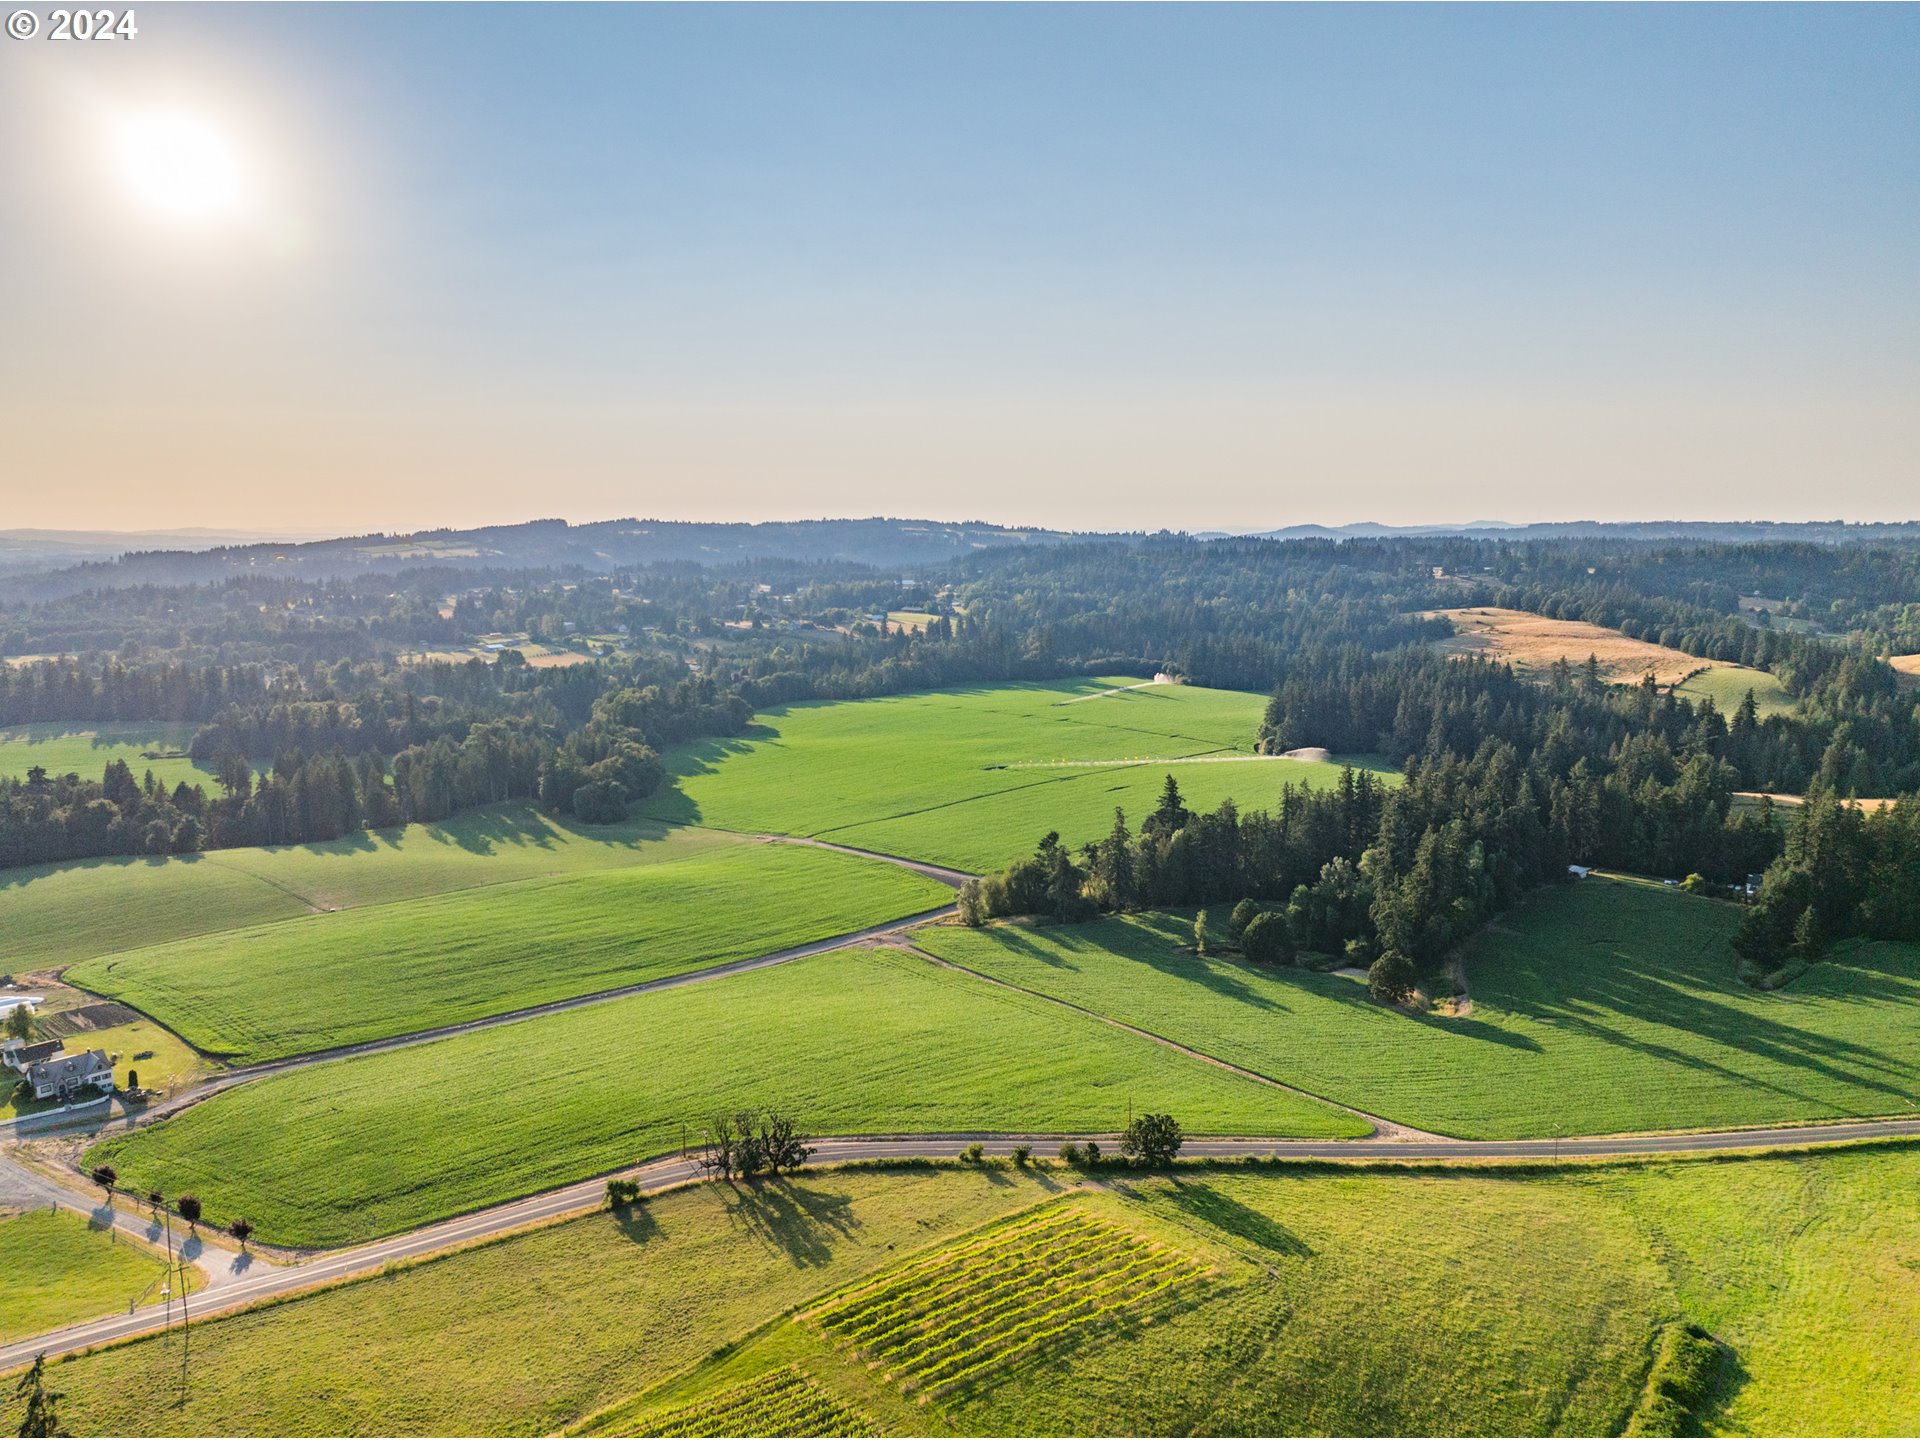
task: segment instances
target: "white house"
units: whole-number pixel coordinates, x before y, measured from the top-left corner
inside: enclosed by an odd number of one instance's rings
[[[97,1049],[72,1055],[65,1055],[33,1064],[26,1073],[35,1100],[61,1099],[70,1101],[90,1089],[109,1096],[116,1088],[113,1068],[105,1052]]]

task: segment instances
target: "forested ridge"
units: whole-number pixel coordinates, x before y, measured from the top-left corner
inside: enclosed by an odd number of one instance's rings
[[[1768,819],[1732,817],[1736,790],[1888,795],[1920,788],[1920,712],[1875,647],[1902,631],[1920,550],[1853,545],[1678,545],[1583,536],[1564,539],[1199,540],[1168,535],[1006,546],[901,574],[846,560],[791,559],[586,570],[416,569],[316,581],[250,574],[203,586],[134,587],[0,607],[0,639],[14,651],[119,636],[117,644],[0,667],[0,723],[194,722],[191,754],[212,772],[209,785],[150,786],[135,772],[72,777],[28,773],[0,781],[0,864],[315,839],[522,798],[591,820],[615,818],[660,782],[659,752],[695,736],[739,734],[756,710],[793,701],[859,698],[941,686],[1164,670],[1196,683],[1271,693],[1261,746],[1380,753],[1408,767],[1407,806],[1451,775],[1447,802],[1483,812],[1482,780],[1540,825],[1539,864],[1469,826],[1460,865],[1513,862],[1531,874],[1566,860],[1731,879],[1767,865],[1782,843]],[[1773,670],[1797,699],[1791,712],[1761,718],[1749,702],[1728,713],[1651,687],[1619,691],[1576,664],[1529,681],[1500,666],[1440,657],[1432,645],[1451,630],[1428,610],[1492,604],[1603,624],[1695,655]],[[420,658],[490,634],[575,650],[576,665],[529,665],[509,638],[495,658]],[[1806,634],[1740,608],[1760,588],[1781,606],[1864,628],[1851,635]],[[1301,883],[1290,859],[1261,883]],[[1357,865],[1372,839],[1339,852]]]

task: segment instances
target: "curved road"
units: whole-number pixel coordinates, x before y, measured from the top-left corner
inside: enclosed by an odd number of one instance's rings
[[[1190,1159],[1283,1158],[1297,1160],[1391,1161],[1546,1161],[1778,1149],[1920,1135],[1920,1117],[1816,1125],[1678,1134],[1502,1141],[1373,1138],[1347,1141],[1195,1138],[1182,1151]],[[193,1302],[197,1311],[209,1315],[378,1270],[385,1265],[485,1240],[536,1224],[597,1209],[603,1204],[606,1177],[595,1178],[287,1266],[222,1250],[226,1274],[202,1260],[211,1284]],[[1043,1146],[1086,1136],[958,1133],[907,1137],[840,1137],[817,1140],[812,1164],[952,1158],[958,1146],[976,1139],[1005,1151],[1017,1142]],[[0,1347],[0,1372],[28,1363],[41,1352],[52,1357],[160,1329],[167,1323],[160,1306],[151,1305]],[[44,1197],[93,1216],[103,1209],[91,1198],[8,1161],[0,1161],[0,1194],[26,1176]],[[618,1173],[652,1191],[702,1178],[696,1161],[673,1155]]]

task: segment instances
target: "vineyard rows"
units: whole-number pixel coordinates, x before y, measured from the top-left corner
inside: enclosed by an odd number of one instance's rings
[[[878,1433],[870,1417],[826,1390],[796,1367],[788,1366],[687,1405],[654,1414],[630,1433],[636,1436],[722,1437],[726,1436],[869,1437]]]
[[[1055,1206],[885,1274],[867,1285],[831,1298],[808,1314],[826,1332],[908,1387],[938,1393],[969,1382],[991,1368],[1004,1366],[1092,1321],[1139,1308],[1179,1284],[1197,1277],[1206,1268],[1188,1255],[1131,1234],[1071,1206]]]

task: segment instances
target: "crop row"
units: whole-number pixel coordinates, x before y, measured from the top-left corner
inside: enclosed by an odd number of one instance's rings
[[[1087,1322],[1137,1306],[1202,1272],[1204,1266],[1190,1257],[1128,1233],[1075,1208],[1063,1207],[1029,1222],[990,1233],[884,1275],[861,1290],[841,1296],[814,1311],[810,1317],[838,1339],[913,1386],[945,1390],[994,1365],[1004,1364]]]
[[[891,1305],[868,1305],[833,1315],[827,1323],[844,1338],[861,1345],[877,1344],[889,1331],[922,1320],[935,1310],[947,1310],[962,1305],[987,1303],[997,1292],[1008,1287],[1041,1283],[1052,1275],[1112,1249],[1112,1237],[1082,1230],[1062,1237],[1045,1248],[1032,1247],[1008,1253],[982,1255],[942,1283],[899,1294]]]
[[[1048,1242],[1050,1237],[1086,1231],[1094,1222],[1078,1207],[1050,1206],[1014,1225],[995,1228],[985,1234],[885,1272],[867,1284],[832,1297],[815,1308],[811,1315],[824,1323],[851,1323],[859,1314],[889,1304],[900,1297],[937,1287],[944,1278],[986,1264],[1002,1264]]]
[[[955,1313],[979,1315],[992,1312],[1010,1300],[1028,1300],[1069,1284],[1089,1273],[1099,1274],[1111,1268],[1124,1251],[1111,1235],[1093,1235],[1078,1239],[1025,1264],[985,1270],[958,1285],[926,1293],[920,1300],[856,1329],[839,1329],[840,1336],[855,1345],[883,1354],[893,1349],[903,1335],[919,1344],[939,1332],[942,1319]]]
[[[790,1366],[684,1406],[655,1414],[631,1433],[637,1436],[873,1436],[877,1431],[867,1415],[824,1389],[798,1368]]]

